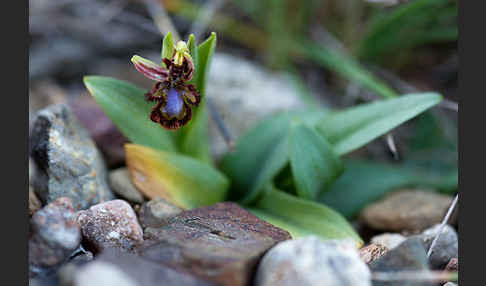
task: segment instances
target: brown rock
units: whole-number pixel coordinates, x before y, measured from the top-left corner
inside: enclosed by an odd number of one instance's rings
[[[182,271],[176,270],[164,265],[145,260],[133,254],[124,252],[115,251],[112,249],[107,249],[99,255],[95,261],[89,263],[74,274],[74,285],[79,286],[104,285],[133,286],[171,285],[184,286],[214,286],[216,285],[202,278],[196,276],[186,271]]]
[[[150,227],[160,227],[167,224],[171,218],[177,215],[184,210],[172,204],[164,199],[159,197],[152,200],[143,204],[139,212],[139,217],[140,223],[143,228]]]
[[[150,260],[169,265],[177,269],[186,269],[197,275],[208,279],[220,285],[245,285],[249,284],[259,258],[271,247],[281,241],[290,239],[289,233],[270,224],[260,219],[233,203],[226,202],[183,212],[170,220],[169,224],[158,228],[147,228],[145,235],[153,240],[137,250],[139,254]]]
[[[137,220],[135,213],[129,204],[122,200],[114,200],[96,205],[87,210],[77,212],[77,221],[81,228],[83,239],[92,247],[96,253],[108,247],[120,248],[125,250],[129,250],[143,241],[143,232]]]
[[[29,215],[31,216],[42,207],[42,205],[40,201],[35,194],[32,189],[32,188],[29,187]]]
[[[446,266],[445,269],[447,271],[456,271],[460,270],[458,268],[458,259],[456,258],[452,258]]]
[[[369,245],[364,247],[359,250],[359,253],[362,260],[367,264],[369,264],[383,255],[388,251],[388,248],[382,245],[378,244],[371,244]]]
[[[440,222],[452,201],[452,197],[432,192],[405,190],[392,193],[380,201],[372,204],[364,209],[361,216],[365,223],[373,228],[381,230],[399,231],[413,231],[422,230]]]

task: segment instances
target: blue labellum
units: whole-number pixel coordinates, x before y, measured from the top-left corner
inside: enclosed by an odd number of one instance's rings
[[[183,102],[182,93],[174,88],[170,88],[167,94],[166,100],[166,104],[163,110],[161,111],[163,112],[169,117],[179,117],[183,111]]]

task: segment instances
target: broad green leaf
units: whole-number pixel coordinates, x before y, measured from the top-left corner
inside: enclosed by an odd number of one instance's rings
[[[234,151],[228,152],[221,161],[221,168],[226,175],[230,178],[232,184],[231,187],[230,199],[241,201],[245,203],[250,203],[259,195],[262,190],[263,186],[270,182],[276,175],[288,162],[288,134],[290,119],[288,113],[281,113],[265,119],[238,140]]]
[[[131,142],[161,150],[168,151],[177,151],[174,141],[173,134],[165,130],[159,125],[151,121],[149,117],[153,104],[145,101],[144,96],[145,90],[139,88],[127,82],[118,80],[113,78],[98,76],[86,76],[83,80],[87,88],[96,101],[119,129]]]
[[[399,188],[410,187],[423,187],[426,189],[438,189],[446,192],[450,192],[457,188],[457,169],[452,168],[448,170],[434,170],[430,168],[421,168],[417,166],[410,166],[396,165],[360,160],[348,160],[344,162],[345,170],[327,192],[323,193],[319,200],[338,211],[346,217],[351,218],[358,214],[363,207],[379,199],[385,194]]]
[[[288,152],[289,152],[288,137],[291,119],[296,119],[312,126],[327,114],[323,111],[308,111],[306,112],[283,112],[271,115],[261,120],[256,126],[252,128],[244,135],[238,139],[235,150],[227,153],[222,160],[221,165],[221,169],[230,177],[232,184],[230,198],[248,204],[255,200],[261,192],[263,187],[273,179],[289,163]]]
[[[166,58],[171,59],[174,53],[175,49],[175,44],[174,44],[171,32],[168,32],[163,39],[162,46],[161,55],[161,59],[162,59]],[[161,65],[166,68],[165,63],[162,62]]]
[[[310,200],[315,200],[321,192],[323,192],[340,175],[343,170],[343,165],[339,158],[334,152],[331,145],[315,130],[301,123],[292,126],[290,134],[289,145],[289,152],[290,162],[298,196]]]
[[[209,140],[209,122],[206,99],[205,88],[206,83],[212,57],[216,44],[216,34],[212,33],[210,37],[196,48],[193,34],[189,38],[189,48],[195,64],[195,73],[191,82],[195,85],[197,89],[200,93],[202,98],[199,107],[195,109],[192,120],[180,132],[180,147],[183,153],[191,156],[205,162],[211,162],[211,158]]]
[[[333,112],[326,116],[317,124],[317,128],[333,146],[336,153],[342,155],[352,151],[366,144],[376,138],[387,133],[389,131],[408,120],[437,104],[442,100],[441,94],[433,93],[422,93],[405,95],[395,99],[383,100],[361,105],[356,107],[349,108],[343,111]]]
[[[154,149],[134,144],[125,144],[127,162],[127,166],[131,174],[134,183],[138,189],[144,193],[147,197],[152,198],[159,196],[183,208],[188,209],[209,205],[222,201],[225,199],[229,183],[227,178],[217,170],[207,164],[193,158],[168,152],[154,150]]]
[[[355,240],[358,246],[362,245],[363,241],[344,217],[332,209],[322,204],[302,199],[278,190],[271,186],[267,185],[263,194],[259,200],[251,207],[250,211],[254,211],[255,215],[259,216],[263,219],[290,232],[294,238],[300,236],[312,234],[317,235],[324,239],[342,239],[349,238]]]

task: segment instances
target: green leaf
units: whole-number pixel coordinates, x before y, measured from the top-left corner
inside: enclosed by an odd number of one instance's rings
[[[357,215],[363,207],[379,199],[385,194],[399,188],[410,187],[422,187],[443,190],[446,192],[450,192],[457,188],[457,168],[452,168],[448,170],[437,170],[415,166],[411,166],[395,165],[362,160],[347,160],[345,163],[345,170],[327,192],[323,193],[319,200],[338,211],[346,217],[351,218]]]
[[[202,206],[210,205],[224,200],[226,195],[229,184],[228,179],[221,173],[209,165],[193,158],[168,152],[158,151],[151,148],[133,144],[125,145],[127,160],[127,165],[132,176],[132,180],[138,189],[151,199],[159,196],[185,209],[190,209]]]
[[[332,209],[322,204],[302,199],[296,197],[278,190],[271,186],[267,185],[261,199],[257,201],[255,205],[250,208],[256,215],[269,222],[290,232],[294,238],[300,236],[312,234],[317,235],[324,239],[342,239],[349,238],[355,241],[359,247],[362,245],[363,241],[344,217]]]
[[[272,115],[261,120],[256,126],[252,128],[244,135],[238,139],[235,150],[227,153],[223,158],[221,164],[221,168],[226,175],[231,179],[232,184],[230,198],[248,204],[254,201],[262,192],[262,188],[274,178],[289,162],[288,152],[289,152],[288,138],[291,119],[300,120],[307,124],[312,125],[321,120],[326,113],[322,111],[308,111],[306,112],[283,112]]]
[[[335,72],[345,78],[351,81],[361,85],[371,91],[384,98],[393,98],[399,95],[385,83],[363,67],[354,59],[338,51],[328,47],[319,45],[309,41],[303,40],[301,45],[295,45],[298,53],[304,55],[319,64]]]
[[[370,20],[366,28],[367,32],[364,36],[358,51],[359,58],[370,61],[371,60],[389,65],[408,54],[413,53],[413,48],[421,45],[446,41],[452,41],[457,40],[457,4],[455,1],[441,0],[417,0],[400,5],[393,9],[383,9],[377,12]]]
[[[209,141],[209,122],[206,99],[205,88],[206,83],[212,57],[216,44],[216,34],[212,33],[210,37],[196,48],[194,37],[192,34],[189,38],[189,48],[194,61],[195,69],[195,73],[191,81],[196,87],[202,97],[200,105],[195,109],[191,122],[180,130],[179,139],[180,148],[183,153],[191,156],[205,162],[211,162],[210,146]]]
[[[231,188],[230,199],[238,200],[244,203],[250,203],[261,193],[263,186],[272,180],[276,175],[288,162],[288,133],[290,121],[289,114],[282,113],[263,120],[255,127],[239,139],[234,150],[226,154],[221,163],[221,168],[226,175],[230,178],[232,184]]]
[[[342,155],[352,151],[366,144],[376,138],[386,133],[401,124],[437,104],[442,100],[441,94],[433,93],[422,93],[405,95],[398,98],[374,102],[346,109],[346,110],[331,113],[323,118],[316,127],[333,146],[336,153]]]
[[[172,59],[175,49],[175,44],[174,44],[171,32],[168,32],[163,39],[161,54],[161,59],[168,58],[168,59]],[[161,65],[166,68],[165,63],[162,62]]]
[[[173,134],[165,130],[159,125],[152,122],[149,117],[152,108],[152,104],[144,100],[144,94],[146,90],[141,89],[127,82],[107,77],[97,76],[87,76],[83,79],[85,85],[98,104],[102,107],[105,112],[124,135],[131,141],[138,144],[148,146],[156,149],[173,152],[177,150],[174,141]]]
[[[334,152],[331,145],[317,131],[301,123],[292,126],[290,134],[289,144],[290,150],[289,154],[290,158],[290,162],[298,196],[306,199],[315,200],[321,192],[322,192],[340,175],[343,170],[343,165],[339,158]]]

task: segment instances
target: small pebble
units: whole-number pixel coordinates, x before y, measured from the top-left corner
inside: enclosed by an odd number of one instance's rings
[[[143,203],[144,199],[142,195],[138,190],[133,184],[131,180],[130,175],[126,167],[114,170],[109,173],[109,183],[111,187],[112,191],[124,199],[134,203]]]
[[[362,211],[361,216],[365,223],[371,227],[378,230],[401,232],[404,231],[416,231],[423,230],[441,221],[448,208],[452,201],[452,197],[430,191],[406,190],[402,190],[390,194],[381,200],[368,206]]]
[[[456,232],[453,227],[449,225],[445,225],[442,232],[439,237],[430,257],[429,258],[429,262],[432,268],[437,269],[443,269],[449,262],[453,258],[458,258],[458,237]],[[426,230],[419,236],[422,240],[426,249],[429,250],[433,240],[435,238],[440,227],[440,224],[438,224]]]
[[[77,212],[77,221],[81,228],[83,237],[96,253],[108,247],[119,248],[129,250],[139,243],[143,242],[143,232],[137,220],[136,214],[128,203],[122,200],[114,200],[93,206],[87,210]]]
[[[361,259],[367,264],[368,264],[377,259],[383,255],[388,251],[388,248],[382,245],[373,243],[360,249],[359,251]]]
[[[378,235],[371,238],[371,243],[375,244],[379,244],[384,246],[388,249],[390,250],[394,248],[407,239],[406,238],[406,237],[400,234],[394,233],[384,233],[379,235]]]
[[[177,215],[184,210],[172,204],[164,199],[159,197],[151,200],[143,204],[139,212],[139,219],[141,224],[144,229],[148,227],[159,227],[164,225],[168,223],[169,219]]]

